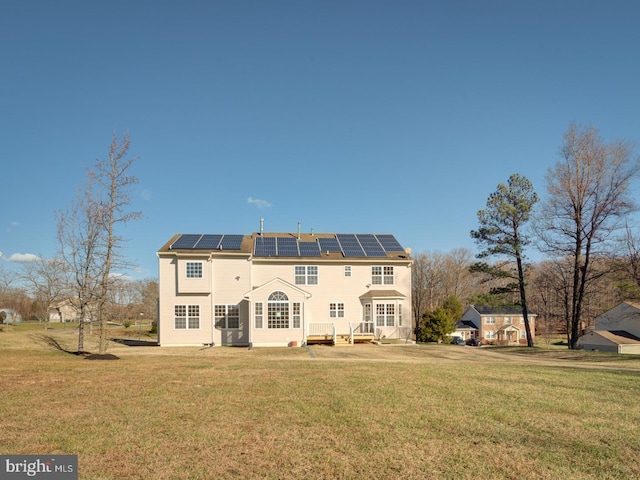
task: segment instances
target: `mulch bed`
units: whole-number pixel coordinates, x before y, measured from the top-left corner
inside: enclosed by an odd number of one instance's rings
[[[90,354],[85,357],[85,359],[90,360],[117,360],[120,358],[112,354]]]

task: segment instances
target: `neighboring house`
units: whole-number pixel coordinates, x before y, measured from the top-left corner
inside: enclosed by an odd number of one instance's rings
[[[392,235],[353,234],[273,233],[260,232],[249,235],[222,235],[176,234],[157,253],[159,261],[159,306],[158,343],[162,346],[176,345],[293,346],[316,342],[337,343],[351,343],[376,339],[408,338],[411,333],[411,258]]]
[[[20,314],[16,310],[9,308],[0,308],[0,319],[3,319],[0,323],[9,324],[16,324],[22,322],[22,318]]]
[[[640,303],[624,302],[596,317],[594,329],[586,332],[579,338],[577,343],[578,347],[587,350],[595,350],[625,354],[640,354]]]
[[[49,322],[72,322],[79,321],[79,314],[76,308],[71,301],[67,299],[56,303],[49,310]]]
[[[502,345],[515,345],[527,343],[526,330],[521,307],[494,307],[471,305],[465,310],[454,334],[466,338],[477,338],[486,343]],[[535,339],[535,321],[536,315],[529,312],[528,316],[532,338]]]
[[[456,337],[460,337],[465,340],[478,337],[478,330],[474,323],[468,320],[464,321],[460,320],[456,322],[456,330],[450,335]]]

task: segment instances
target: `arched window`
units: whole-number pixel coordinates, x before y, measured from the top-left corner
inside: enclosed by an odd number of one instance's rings
[[[269,296],[268,301],[280,302],[284,301],[288,301],[288,299],[287,295],[283,292],[279,291],[275,291]]]
[[[267,324],[268,328],[289,328],[289,303],[287,295],[280,291],[275,291],[268,297],[267,316]]]

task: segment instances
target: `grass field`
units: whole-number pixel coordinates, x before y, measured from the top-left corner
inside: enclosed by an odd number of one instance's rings
[[[225,479],[230,478],[295,479],[441,479],[640,479],[640,358],[553,348],[477,348],[447,345],[274,348],[163,348],[112,343],[108,352],[120,358],[113,361],[88,360],[66,352],[77,349],[77,334],[58,329],[44,331],[42,326],[18,325],[0,331],[0,454],[77,454],[80,479]],[[113,336],[137,338],[137,329],[111,331]],[[93,337],[84,346],[95,351]]]

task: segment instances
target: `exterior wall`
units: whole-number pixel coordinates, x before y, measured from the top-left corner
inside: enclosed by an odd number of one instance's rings
[[[406,297],[402,302],[402,326],[411,327],[410,287],[411,283],[411,269],[403,265],[394,265],[394,285],[372,285],[372,263],[350,263],[346,261],[342,263],[332,263],[314,262],[306,259],[302,261],[286,263],[265,262],[255,261],[253,267],[253,280],[256,287],[267,283],[275,278],[279,278],[291,284],[295,284],[295,265],[318,266],[318,285],[296,285],[311,294],[311,298],[307,299],[305,303],[304,316],[305,323],[312,323],[335,322],[338,333],[349,333],[349,323],[359,323],[364,321],[364,302],[359,298],[373,289],[397,290]],[[344,303],[344,318],[330,318],[329,303]],[[351,276],[345,277],[345,265],[351,266]],[[375,309],[373,313],[375,321]]]
[[[619,348],[619,353],[624,354],[633,354],[640,355],[640,345],[620,345]]]
[[[158,336],[160,345],[200,345],[204,344],[223,345],[245,345],[249,344],[248,306],[243,297],[244,293],[251,288],[251,273],[250,264],[246,258],[223,257],[210,259],[206,257],[190,257],[186,259],[173,257],[159,257],[160,290]],[[174,307],[179,304],[188,305],[198,305],[200,309],[200,329],[175,329]],[[216,326],[214,317],[215,305],[239,305],[240,329],[227,329]],[[202,261],[203,274],[201,279],[187,279],[185,268],[187,261]]]
[[[478,327],[477,337],[487,342],[498,342],[498,330],[509,323],[505,322],[508,316],[511,320],[511,325],[515,326],[520,331],[518,339],[520,343],[526,344],[526,337],[521,337],[526,330],[524,323],[524,318],[520,315],[489,314],[481,315],[474,307],[470,307],[463,313],[462,320],[471,321]],[[535,341],[535,333],[536,317],[529,315],[529,321],[532,337]],[[496,332],[494,338],[487,338],[487,332]],[[494,319],[494,323],[485,323],[490,318]]]
[[[594,332],[589,332],[579,338],[577,344],[579,348],[590,351],[595,350],[605,352],[609,352],[618,353],[618,346],[617,344],[606,339]]]
[[[335,322],[337,334],[349,334],[349,322],[359,323],[364,321],[364,303],[373,303],[371,320],[375,322],[375,304],[380,302],[402,304],[402,326],[411,328],[411,264],[396,264],[382,260],[377,265],[394,266],[394,285],[374,285],[372,281],[372,264],[361,260],[329,261],[323,258],[276,259],[253,258],[245,254],[220,254],[216,252],[184,255],[179,253],[160,253],[159,258],[159,306],[158,341],[160,345],[270,345],[284,346],[296,341],[299,346],[306,340],[306,326],[311,323]],[[269,296],[277,290],[286,294],[290,305],[295,301],[301,304],[301,328],[268,328],[267,308]],[[175,329],[175,305],[198,305],[200,314],[199,328]],[[238,305],[240,328],[226,329],[215,324],[215,305]],[[295,265],[318,266],[318,285],[295,285]],[[202,262],[202,278],[186,278],[187,262]],[[387,297],[364,300],[360,297],[374,291],[379,293],[398,292],[405,298]],[[255,328],[255,305],[259,301],[263,306],[263,328]],[[344,304],[344,318],[335,318],[330,316],[330,303]],[[394,327],[384,327],[381,331],[387,335],[399,327],[398,310],[396,306]],[[351,266],[351,276],[345,276],[345,265]]]

